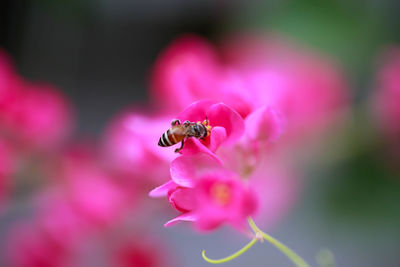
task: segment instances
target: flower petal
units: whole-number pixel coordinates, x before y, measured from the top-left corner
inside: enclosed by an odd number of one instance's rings
[[[187,212],[192,211],[195,207],[195,201],[193,189],[189,188],[178,188],[175,190],[171,191],[171,192],[168,197],[168,199],[171,205],[177,210],[181,212]]]
[[[175,189],[178,185],[173,181],[171,180],[162,185],[153,189],[154,190],[150,191],[148,195],[151,197],[162,197],[167,196],[168,192],[173,189]]]
[[[213,46],[206,40],[200,36],[190,35],[184,35],[171,43],[161,54],[155,63],[153,71],[150,97],[155,100],[155,104],[165,110],[181,110],[194,101],[203,99],[215,90],[215,84],[218,77],[220,67],[217,52]]]
[[[210,140],[209,149],[214,152],[216,151],[221,144],[222,143],[226,140],[227,134],[225,128],[224,128],[220,126],[217,126],[212,128],[210,136]]]
[[[194,155],[184,155],[175,159],[176,160],[172,161],[170,171],[172,180],[177,184],[181,186],[190,188],[194,187],[196,179],[201,175],[206,172],[210,172],[218,168],[222,164],[217,160],[213,157],[209,155],[212,153],[201,153]]]
[[[269,141],[276,141],[284,131],[286,122],[280,113],[275,109],[271,107],[264,106],[254,111],[247,117],[245,121],[246,129],[246,135],[250,140]]]
[[[185,141],[184,147],[180,152],[184,155],[194,155],[199,153],[203,153],[207,154],[211,157],[220,162],[219,158],[216,155],[216,154],[207,147],[204,141],[201,141],[195,138],[190,138]],[[216,140],[213,140],[214,146],[216,146],[219,138],[223,138],[217,136],[222,134],[221,133],[217,133]],[[210,139],[209,142],[211,142]]]
[[[206,118],[207,111],[215,102],[208,100],[200,100],[202,101],[197,101],[191,104],[181,112],[178,118],[181,122],[182,123],[187,120],[192,121],[190,122],[204,121]]]
[[[241,116],[237,112],[226,105],[222,103],[211,105],[207,112],[207,116],[210,122],[210,125],[214,127],[217,126],[221,126],[225,128],[226,132],[227,138],[224,142],[231,144],[240,138],[244,132],[245,125],[243,120]]]
[[[193,213],[189,212],[187,213],[182,214],[179,216],[175,217],[175,218],[170,220],[164,224],[165,227],[169,227],[176,224],[177,223],[181,221],[188,221],[193,222],[197,220],[197,216]]]

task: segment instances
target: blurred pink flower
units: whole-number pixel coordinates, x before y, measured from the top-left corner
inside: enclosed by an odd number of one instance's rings
[[[167,196],[172,206],[182,214],[166,223],[165,226],[169,226],[181,221],[190,221],[195,222],[196,228],[203,231],[212,230],[224,223],[227,223],[239,229],[243,227],[246,222],[247,217],[254,214],[257,208],[257,200],[251,190],[240,179],[236,174],[223,168],[215,159],[208,154],[202,153],[188,156],[186,155],[176,158],[171,164],[171,178],[172,180],[150,192],[150,196],[156,197]]]
[[[61,144],[70,133],[72,125],[72,110],[70,105],[63,94],[59,91],[48,85],[27,85],[18,97],[8,104],[8,112],[5,123],[6,127],[16,136],[18,141],[29,147],[44,149],[49,149]]]
[[[265,105],[255,110],[246,117],[245,122],[245,133],[247,141],[270,142],[274,142],[283,134],[286,129],[286,121],[284,117],[275,109],[271,107]]]
[[[72,128],[73,119],[72,108],[66,97],[60,91],[49,85],[45,84],[36,84],[24,81],[15,70],[11,60],[5,52],[0,49],[0,133],[10,137],[17,146],[22,146],[22,148],[45,150],[51,149],[59,145],[68,135]]]
[[[61,246],[46,236],[34,222],[24,222],[26,223],[15,225],[9,232],[7,243],[5,256],[9,266],[22,267],[65,267],[70,266],[67,261],[69,252],[68,248]]]
[[[155,107],[161,110],[166,110],[175,112],[184,108],[190,103],[200,100],[207,99],[213,100],[217,102],[223,102],[231,107],[244,117],[250,112],[252,108],[251,97],[246,86],[242,81],[241,77],[232,72],[228,71],[226,66],[219,60],[217,51],[208,41],[198,36],[192,35],[186,35],[176,40],[161,54],[154,67],[151,91],[152,97],[155,103]]]
[[[73,210],[82,218],[92,225],[105,226],[121,219],[129,207],[130,210],[136,205],[137,197],[135,190],[130,187],[125,187],[113,173],[108,171],[101,164],[99,160],[100,156],[97,153],[96,148],[84,143],[80,143],[72,145],[53,162],[53,166],[48,167],[48,175],[52,177],[52,181],[60,187],[61,193],[67,200]]]
[[[83,175],[90,175],[90,177],[77,177],[69,184],[69,191],[72,203],[75,209],[83,216],[87,218],[90,222],[102,225],[105,224],[110,224],[117,220],[121,220],[126,210],[136,204],[125,193],[122,188],[119,187],[110,180],[110,178],[98,173],[86,173]]]
[[[400,48],[395,47],[387,51],[382,57],[382,66],[378,74],[377,89],[373,94],[373,106],[376,119],[383,132],[392,140],[397,140],[400,133],[400,90]]]
[[[157,267],[178,266],[175,264],[173,264],[172,254],[170,253],[169,248],[165,247],[164,246],[161,241],[154,238],[149,238],[148,236],[140,235],[136,236],[130,234],[116,243],[113,249],[113,257],[112,266],[119,267]]]
[[[114,119],[109,124],[103,137],[103,152],[105,165],[117,172],[128,175],[137,186],[142,183],[152,186],[167,181],[169,177],[169,162],[177,156],[172,150],[160,148],[157,144],[160,135],[168,128],[171,118],[145,115],[135,112],[123,112]]]
[[[8,143],[0,137],[0,211],[3,207],[4,202],[7,198],[12,183],[12,179],[11,175],[16,171],[17,165],[15,155],[12,149]]]
[[[90,224],[85,217],[76,210],[71,201],[64,188],[57,186],[45,188],[36,198],[35,207],[36,208],[35,219],[37,226],[40,232],[58,246],[66,248],[72,248],[77,246],[88,233],[90,229]]]
[[[153,82],[152,95],[158,107],[170,110],[182,109],[185,104],[204,99],[208,99],[227,104],[244,118],[256,109],[266,105],[277,109],[288,119],[288,134],[293,137],[305,132],[312,132],[331,124],[340,113],[347,107],[349,100],[349,93],[343,76],[337,66],[325,58],[291,45],[287,42],[273,38],[266,39],[259,37],[242,35],[227,39],[226,44],[222,46],[220,59],[216,50],[205,40],[200,37],[192,36],[185,36],[173,42],[160,57],[156,63],[153,75]]]
[[[215,86],[219,75],[219,63],[216,52],[213,46],[209,44],[207,40],[195,35],[189,35],[177,39],[160,55],[154,66],[153,76],[151,90],[151,94],[155,102],[155,107],[165,111],[173,112],[184,109],[188,104],[198,100],[211,98],[210,91],[217,93]]]
[[[252,96],[252,102],[255,107],[266,105],[273,106],[285,116],[288,122],[287,134],[292,137],[311,133],[330,125],[348,108],[350,97],[345,78],[338,66],[327,58],[297,46],[282,38],[276,37],[265,38],[254,35],[238,35],[226,40],[222,50],[226,59],[241,76]]]
[[[0,122],[2,122],[4,116],[8,111],[8,107],[9,103],[13,103],[20,93],[22,88],[22,83],[21,79],[17,74],[14,68],[13,63],[11,59],[6,52],[0,49]]]

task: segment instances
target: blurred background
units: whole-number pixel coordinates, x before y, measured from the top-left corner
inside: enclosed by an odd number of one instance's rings
[[[292,150],[300,185],[295,198],[279,219],[264,230],[293,249],[313,266],[318,266],[315,259],[320,249],[327,248],[333,253],[337,266],[400,266],[400,126],[400,112],[390,115],[381,110],[388,106],[400,109],[400,90],[390,96],[389,104],[381,100],[380,90],[387,87],[400,88],[400,63],[390,62],[400,55],[390,51],[400,51],[400,1],[321,1],[311,0],[289,1],[188,1],[56,0],[19,1],[5,0],[0,5],[1,86],[25,87],[24,91],[10,94],[0,88],[0,112],[15,114],[8,118],[1,118],[0,175],[2,179],[0,226],[1,266],[207,266],[200,254],[204,248],[212,258],[223,257],[239,249],[247,239],[227,228],[201,236],[185,224],[165,229],[163,223],[174,216],[165,201],[147,198],[147,192],[162,182],[132,179],[130,171],[118,172],[103,163],[108,157],[98,159],[111,124],[127,109],[148,110],[151,102],[152,67],[166,48],[181,35],[191,33],[204,37],[219,53],[235,33],[250,33],[255,36],[277,36],[289,44],[332,63],[345,80],[348,104],[340,113],[339,123],[325,131],[311,147],[297,146]],[[272,246],[264,243],[257,245],[245,254],[225,266],[292,266],[291,262]],[[34,129],[43,117],[43,132]],[[137,131],[146,134],[146,124]],[[45,120],[50,113],[56,116]],[[385,78],[392,72],[393,79]]]

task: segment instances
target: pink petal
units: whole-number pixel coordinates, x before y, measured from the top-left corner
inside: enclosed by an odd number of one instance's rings
[[[217,54],[214,47],[201,37],[192,35],[184,35],[171,43],[167,48],[158,58],[153,69],[152,82],[150,94],[151,98],[155,100],[155,104],[163,110],[170,110],[172,111],[181,110],[194,101],[204,99],[215,90],[215,81],[218,77],[220,67]]]
[[[24,91],[20,96],[18,100],[9,104],[10,114],[8,122],[9,126],[18,136],[25,145],[41,149],[50,149],[58,146],[64,141],[72,129],[73,123],[73,113],[72,108],[67,98],[63,95],[61,91],[49,85],[39,84],[27,84]]]
[[[157,187],[151,191],[150,191],[148,195],[151,197],[162,197],[167,196],[168,192],[171,190],[176,188],[177,186],[177,184],[171,180],[164,184],[158,187]]]
[[[255,104],[253,91],[249,90],[249,86],[247,82],[243,78],[242,73],[231,70],[233,69],[228,69],[221,78],[219,84],[218,89],[220,92],[221,97],[213,99],[218,99],[232,108],[242,116],[242,118],[246,118],[248,114],[250,114],[253,109]]]
[[[194,155],[186,155],[179,157],[172,161],[170,171],[172,180],[177,184],[184,187],[194,187],[196,179],[202,174],[206,172],[209,172],[220,167],[220,161],[218,161],[213,157],[210,156],[210,153],[201,153]]]
[[[217,150],[217,149],[221,144],[223,142],[226,140],[227,134],[225,128],[218,126],[212,128],[210,136],[210,140],[209,149],[214,152]]]
[[[241,116],[235,111],[228,106],[222,103],[211,105],[207,112],[207,116],[210,122],[211,126],[215,127],[216,126],[221,126],[225,128],[227,137],[225,141],[226,143],[230,144],[237,140],[241,137],[244,132],[245,125],[243,120]]]
[[[206,119],[206,115],[208,110],[215,102],[208,100],[202,100],[193,103],[188,106],[177,118],[181,120],[181,124],[182,123],[187,120],[191,121],[192,122],[203,121]]]
[[[221,163],[220,159],[217,157],[218,156],[206,146],[204,140],[203,142],[195,138],[190,138],[185,141],[184,147],[181,151],[181,154],[186,155],[195,155],[201,153],[207,154],[212,158]],[[212,142],[216,143],[218,141],[216,140]]]
[[[247,117],[245,121],[246,129],[246,133],[247,137],[252,140],[267,141],[276,141],[284,131],[286,124],[284,119],[281,114],[271,107],[264,106],[254,111]]]
[[[187,213],[181,214],[181,215],[171,220],[170,220],[163,225],[166,227],[168,227],[174,225],[179,222],[182,221],[186,221],[193,222],[197,220],[197,216],[194,214],[189,212]]]
[[[223,222],[224,224],[225,219],[222,214],[216,213],[215,212],[215,216],[209,216],[209,213],[207,217],[202,217],[197,220],[195,226],[197,230],[205,232],[214,230],[219,227]]]
[[[181,212],[187,212],[192,211],[195,207],[195,202],[194,193],[193,189],[189,188],[176,188],[178,189],[172,191],[169,195],[168,199],[171,205],[177,210]]]
[[[248,216],[253,215],[257,208],[257,199],[253,192],[244,184],[236,174],[225,170],[215,171],[211,174],[203,176],[198,181],[195,194],[197,199],[196,214],[199,216],[195,226],[200,230],[211,230],[216,228],[223,223],[228,223],[239,229],[242,228],[245,223]],[[222,195],[223,199],[220,199],[221,195],[216,191],[221,185],[224,190]]]

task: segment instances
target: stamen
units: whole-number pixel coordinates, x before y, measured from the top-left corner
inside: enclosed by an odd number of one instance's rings
[[[212,198],[218,205],[223,206],[227,205],[230,202],[231,198],[231,190],[228,185],[227,185],[223,183],[216,183],[211,187],[210,192]]]

